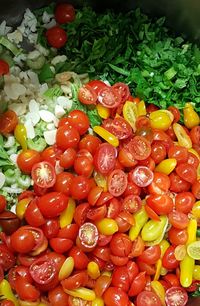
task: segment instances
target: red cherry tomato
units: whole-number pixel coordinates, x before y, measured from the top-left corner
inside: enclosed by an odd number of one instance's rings
[[[72,110],[68,115],[68,120],[70,124],[76,128],[80,135],[82,135],[86,133],[88,129],[90,124],[88,116],[82,111],[78,110]]]
[[[13,111],[12,110],[8,110],[2,114],[0,114],[0,133],[4,134],[13,132],[18,122],[17,114]],[[1,59],[0,61],[0,75],[1,73]]]
[[[90,220],[95,221],[103,219],[106,215],[107,213],[107,209],[106,205],[102,205],[102,206],[95,208],[89,209],[88,213],[87,214],[87,218]]]
[[[132,179],[133,183],[140,187],[146,187],[152,183],[153,179],[153,173],[148,167],[144,166],[138,166],[134,168],[132,172]]]
[[[167,273],[163,278],[170,286],[171,287],[175,287],[180,286],[180,282],[178,277],[174,274],[170,273]]]
[[[87,84],[83,86],[79,89],[78,96],[79,101],[83,104],[89,105],[93,104],[95,105],[97,101],[97,95],[95,91],[90,85]]]
[[[170,191],[177,193],[182,192],[189,191],[189,190],[191,186],[191,184],[185,180],[183,179],[177,174],[173,171],[169,176],[170,180]]]
[[[116,108],[121,102],[121,96],[115,88],[112,87],[108,87],[103,89],[99,92],[98,99],[98,101],[104,106],[108,108]]]
[[[176,269],[179,265],[179,261],[177,261],[174,254],[175,248],[175,246],[169,246],[165,253],[164,254],[163,258],[162,259],[162,263],[163,267],[169,270]]]
[[[78,229],[79,229],[78,225],[74,223],[67,225],[66,227],[60,228],[58,233],[57,237],[71,239],[73,242],[76,238],[78,233]]]
[[[5,197],[2,195],[0,195],[0,213],[1,213],[5,210],[7,202]]]
[[[92,80],[87,83],[90,87],[92,87],[95,92],[97,95],[98,96],[100,91],[103,89],[107,88],[109,86],[107,85],[102,81],[100,80]]]
[[[163,193],[168,191],[170,187],[170,180],[168,176],[166,174],[158,172],[155,172],[154,175],[152,183],[148,186],[148,191],[152,194],[163,194]]]
[[[112,195],[116,197],[117,197],[123,194],[126,188],[128,183],[126,174],[125,173],[125,172],[119,169],[115,169],[117,170],[113,170],[108,177],[108,190],[110,193]]]
[[[123,103],[127,101],[130,95],[130,91],[128,86],[124,83],[120,82],[116,83],[111,87],[115,89],[119,92],[119,93],[121,97],[121,103]]]
[[[33,250],[33,249],[35,246],[35,239],[31,231],[30,231],[25,228],[21,227],[11,235],[10,239],[11,245],[14,251],[20,253],[28,253]]]
[[[48,297],[49,301],[52,306],[59,306],[68,305],[68,296],[64,291],[62,287],[63,286],[58,286],[48,292]]]
[[[187,293],[184,288],[180,287],[172,287],[168,289],[167,289],[165,297],[166,304],[170,306],[184,306],[186,305],[188,301],[188,297]]]
[[[41,284],[42,285],[50,283],[53,279],[57,277],[57,271],[55,263],[53,260],[54,259],[47,258],[49,257],[45,255],[38,258],[38,259],[33,262],[29,269],[31,275],[33,279],[37,284]]]
[[[188,216],[185,214],[179,211],[175,210],[171,212],[168,217],[169,217],[169,221],[175,228],[180,229],[184,229],[188,226],[189,220]]]
[[[179,121],[180,119],[180,112],[178,108],[174,106],[169,106],[168,109],[173,115],[174,117],[173,123],[175,123]]]
[[[194,195],[190,192],[181,192],[183,193],[176,194],[175,199],[175,204],[176,210],[181,212],[187,214],[191,211],[194,204],[196,200],[195,199]]]
[[[60,3],[56,6],[55,13],[55,17],[56,21],[60,24],[64,24],[69,23],[73,21],[74,21],[75,17],[75,11],[74,7],[70,4],[66,3]]]
[[[200,198],[200,180],[197,180],[192,186],[192,192],[195,197],[195,198],[199,200]]]
[[[55,184],[56,178],[55,168],[48,162],[45,161],[41,162],[34,164],[31,171],[31,175],[33,180],[36,185],[42,188],[47,188],[51,187]]]
[[[72,256],[74,260],[75,269],[81,270],[86,269],[89,262],[89,260],[87,256],[82,250],[75,246],[73,247],[72,248],[69,253],[69,256]]]
[[[58,174],[57,173],[56,180],[54,187],[53,186],[54,191],[60,192],[63,193],[68,196],[70,195],[70,189],[73,178],[73,175],[69,172],[62,172]]]
[[[154,292],[147,291],[143,291],[138,294],[140,295],[138,295],[136,300],[137,306],[162,306],[162,304],[159,298]]]
[[[110,118],[105,120],[104,121],[102,126],[107,130],[114,135],[119,139],[125,139],[132,135],[132,129],[130,125],[124,118],[120,117],[115,117],[117,118],[111,119]]]
[[[62,152],[62,151],[57,148],[55,147],[57,146],[50,146],[48,147],[41,152],[41,159],[42,161],[46,161],[53,165],[54,166],[56,165],[56,161],[59,159]]]
[[[78,226],[81,226],[85,221],[87,217],[87,215],[89,211],[90,207],[89,203],[85,202],[87,203],[82,203],[77,206],[75,210],[74,216],[74,220]]]
[[[76,289],[80,287],[84,287],[87,283],[88,279],[88,276],[87,271],[79,271],[81,272],[76,272],[76,273],[70,276],[62,281],[61,282],[63,289],[72,290]]]
[[[128,296],[121,288],[115,287],[109,287],[105,292],[103,296],[104,301],[106,306],[121,306],[128,305]]]
[[[171,197],[167,194],[151,194],[146,200],[147,205],[155,212],[159,215],[165,215],[170,213],[173,209],[173,201]]]
[[[138,258],[140,261],[148,264],[155,264],[160,257],[161,255],[161,250],[159,245],[156,245],[146,248],[143,252]]]
[[[111,145],[107,143],[102,143],[97,149],[94,156],[94,165],[97,170],[98,171],[103,174],[107,174],[112,170],[114,169],[115,164],[115,160],[117,156],[117,152],[116,148]]]
[[[86,250],[89,251],[93,249],[94,249],[97,244],[99,235],[98,232],[97,228],[93,223],[87,222],[86,222],[79,228],[78,239],[79,237],[80,245],[84,248],[85,252]]]
[[[23,277],[19,277],[17,282],[16,283],[16,287],[15,289],[17,294],[20,299],[32,302],[36,301],[40,296],[40,291],[32,284],[26,281]]]
[[[142,206],[142,202],[141,198],[137,195],[129,195],[125,197],[122,202],[122,209],[129,212],[130,213],[134,214],[135,213],[140,210]]]
[[[0,264],[4,271],[6,271],[13,267],[15,264],[15,258],[13,254],[4,243],[1,243],[0,246]]]
[[[136,296],[141,292],[143,291],[146,285],[146,278],[145,276],[146,272],[140,272],[133,280],[130,287],[128,294],[130,297],[135,296]]]
[[[2,76],[9,73],[9,66],[7,62],[2,59],[0,59],[0,76]]]
[[[187,163],[182,163],[178,165],[177,165],[176,169],[176,173],[183,179],[188,182],[192,184],[196,181],[197,177],[197,172],[194,166]]]
[[[53,218],[59,216],[63,210],[67,207],[68,203],[68,198],[64,194],[57,192],[51,192],[47,194],[46,194],[39,198],[38,203],[38,207],[45,218]]]
[[[120,288],[126,292],[130,289],[129,288],[130,284],[128,271],[126,266],[121,266],[123,267],[116,267],[113,272],[112,277],[112,285],[116,287]]]
[[[177,145],[174,145],[170,146],[170,147],[168,151],[168,157],[171,158],[175,158],[178,164],[179,163],[183,163],[187,161],[188,157],[188,152],[187,148],[186,148],[182,146]]]
[[[65,150],[69,148],[76,148],[80,140],[80,136],[77,129],[73,127],[63,126],[62,126],[58,128],[56,136],[56,143],[59,148],[63,150]]]
[[[187,241],[188,237],[186,229],[178,229],[174,227],[173,228],[172,226],[168,232],[168,238],[171,243],[171,244],[176,245],[185,245]]]
[[[25,212],[25,219],[28,224],[35,227],[39,227],[45,223],[45,220],[43,216],[38,207],[37,202],[38,204],[38,199],[36,198],[34,198],[28,205]]]
[[[83,199],[87,198],[88,195],[91,188],[90,187],[90,182],[88,178],[83,176],[75,176],[72,180],[72,182],[70,188],[70,192],[72,197],[77,200],[83,200]]]
[[[73,245],[73,241],[69,239],[65,238],[56,237],[49,239],[49,243],[51,247],[53,250],[54,251],[59,254],[63,254],[70,250]]]
[[[200,145],[200,127],[199,125],[194,127],[193,127],[190,132],[190,137],[193,143],[193,144]]]
[[[20,152],[17,158],[17,162],[18,166],[22,172],[27,173],[25,174],[30,174],[32,169],[35,164],[39,163],[41,159],[40,154],[38,151],[32,150],[27,150]]]
[[[80,149],[85,149],[89,151],[93,156],[95,152],[101,143],[101,140],[97,137],[93,135],[88,134],[84,136],[79,143],[79,149],[82,150]]]
[[[56,237],[59,233],[60,224],[59,223],[58,219],[46,219],[45,222],[46,223],[42,225],[41,228],[46,238],[49,239]]]
[[[156,141],[152,144],[151,149],[151,156],[156,164],[160,163],[161,161],[165,159],[167,155],[167,151],[165,145],[160,141]]]
[[[46,31],[46,37],[48,42],[51,47],[58,49],[62,47],[66,44],[67,40],[67,35],[64,29],[63,29],[59,26],[54,26]]]
[[[132,243],[128,235],[120,233],[115,233],[117,234],[114,234],[110,243],[110,249],[113,255],[124,257],[129,255],[131,251],[132,245]]]
[[[144,160],[150,156],[151,152],[151,145],[149,141],[144,137],[142,136],[135,136],[126,146],[127,149],[132,153],[133,157],[137,160]]]
[[[70,147],[71,148],[66,149],[60,157],[60,166],[66,169],[67,169],[71,168],[74,164],[75,158],[76,160],[76,155],[77,153],[75,149]]]
[[[90,177],[93,171],[93,163],[88,157],[84,156],[79,156],[81,157],[77,157],[74,162],[74,168],[75,172],[79,175],[84,175],[82,176]]]

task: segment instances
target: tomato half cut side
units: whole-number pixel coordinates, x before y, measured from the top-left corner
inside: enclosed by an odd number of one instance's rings
[[[92,104],[96,104],[97,100],[97,95],[95,91],[90,85],[87,84],[83,86],[79,89],[78,96],[78,98],[81,103],[88,105]]]
[[[107,174],[112,170],[114,169],[117,155],[117,151],[116,148],[111,145],[107,143],[102,143],[97,149],[94,156],[94,165],[97,171],[98,171],[102,174]]]
[[[112,195],[116,197],[117,197],[123,194],[126,189],[128,183],[126,174],[125,173],[125,172],[119,169],[116,169],[115,171],[114,169],[108,177],[108,190],[110,193]]]
[[[112,87],[108,87],[103,89],[99,92],[98,99],[99,103],[108,108],[116,108],[121,102],[121,96],[116,89],[113,89]]]
[[[136,160],[144,160],[148,158],[150,156],[151,152],[151,145],[150,143],[145,137],[141,136],[135,136],[126,146],[126,147],[132,154]]]
[[[154,292],[147,291],[143,291],[139,293],[136,300],[137,306],[161,306],[162,304],[159,298]]]
[[[56,276],[57,278],[57,273],[54,261],[53,260],[46,257],[47,256],[42,256],[42,257],[38,259],[30,266],[29,270],[32,277],[35,282],[42,285],[50,283]]]
[[[97,244],[99,235],[98,232],[97,228],[93,223],[87,222],[80,227],[79,231],[78,236],[81,246],[83,246],[86,250],[90,250],[94,249]]]
[[[121,103],[123,103],[127,101],[130,95],[130,91],[128,85],[125,84],[121,82],[118,82],[116,83],[111,87],[116,90],[117,90],[121,97]]]
[[[169,306],[185,306],[187,304],[188,300],[188,296],[186,290],[181,287],[172,287],[168,289],[167,289],[165,297],[166,304]]]
[[[8,133],[13,132],[18,122],[18,120],[17,116],[15,112],[11,110],[7,110],[7,111],[0,115],[0,133],[4,134]]]
[[[132,128],[131,126],[124,118],[120,117],[115,117],[117,118],[111,119],[110,118],[105,120],[104,121],[102,126],[107,130],[114,135],[119,139],[127,139],[130,135],[131,137],[132,132]]]
[[[122,209],[129,212],[130,213],[136,213],[142,206],[142,202],[141,198],[137,195],[131,194],[133,195],[129,195],[124,198],[122,202]]]
[[[148,167],[144,166],[136,166],[138,167],[134,168],[132,175],[132,180],[137,186],[142,187],[146,187],[152,183],[153,179],[153,173]]]
[[[43,188],[47,188],[51,187],[55,184],[56,178],[55,168],[48,162],[44,161],[38,163],[33,166],[31,173],[32,178],[35,184]]]

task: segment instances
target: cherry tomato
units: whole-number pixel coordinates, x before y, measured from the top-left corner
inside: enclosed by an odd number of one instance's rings
[[[98,96],[100,91],[103,89],[107,88],[109,86],[107,85],[102,81],[100,80],[92,80],[87,83],[90,87],[92,87],[95,92],[97,95]]]
[[[88,116],[82,111],[78,110],[72,110],[68,115],[68,120],[70,124],[76,128],[80,135],[82,135],[86,133],[88,129],[90,124]]]
[[[74,168],[75,172],[79,175],[84,175],[82,176],[90,177],[93,171],[93,164],[92,162],[88,157],[84,156],[79,156],[81,157],[77,157],[74,162]]]
[[[184,306],[186,305],[188,301],[188,297],[187,293],[184,288],[177,286],[179,287],[172,287],[168,289],[167,289],[165,297],[166,304],[170,306]]]
[[[112,171],[108,177],[108,190],[113,196],[117,197],[123,194],[127,186],[127,177],[124,171],[123,171],[119,169],[116,169]]]
[[[1,213],[5,210],[7,202],[5,197],[2,195],[0,195],[0,213]]]
[[[51,192],[47,194],[46,194],[39,198],[38,203],[38,207],[45,218],[53,218],[59,216],[63,210],[67,207],[68,203],[68,198],[64,194],[57,192]]]
[[[68,296],[64,291],[62,287],[63,286],[58,286],[48,292],[48,297],[49,301],[52,306],[59,306],[68,305]]]
[[[150,194],[150,195],[146,200],[147,205],[155,212],[159,215],[165,215],[170,213],[173,209],[173,201],[171,197],[167,194]]]
[[[135,213],[139,210],[140,210],[142,206],[142,202],[141,198],[137,195],[129,195],[125,197],[122,202],[122,209],[129,212],[130,213],[134,214]]]
[[[131,174],[131,178],[129,178],[129,173],[128,176],[128,184],[126,189],[123,195],[126,197],[126,196],[131,195],[136,195],[140,196],[141,192],[141,187],[137,186],[136,184],[132,182],[132,173],[130,172]]]
[[[194,195],[190,192],[184,192],[176,194],[175,199],[175,204],[176,210],[181,212],[187,214],[191,211],[194,204],[196,200],[195,199]]]
[[[128,295],[132,297],[132,296],[136,296],[141,292],[143,291],[146,285],[146,280],[145,276],[146,272],[140,272],[133,280],[132,282],[129,290]]]
[[[158,172],[155,172],[154,175],[152,183],[148,186],[148,191],[152,194],[162,194],[168,191],[170,187],[170,180],[168,176],[166,174]]]
[[[170,287],[173,287],[180,286],[180,282],[178,277],[174,274],[170,273],[167,273],[163,278],[168,284],[169,282]]]
[[[2,76],[9,73],[9,66],[7,62],[2,59],[0,59],[0,76]]]
[[[49,257],[45,255],[40,257],[32,263],[29,269],[31,275],[34,281],[38,284],[45,285],[45,284],[49,284],[53,279],[57,277],[57,275],[58,271],[57,271],[55,263],[53,260],[54,259],[47,258]]]
[[[112,280],[112,278],[106,275],[101,275],[99,276],[101,277],[97,278],[94,289],[97,296],[101,297],[105,291],[110,285]]]
[[[81,103],[88,105],[93,104],[95,105],[97,101],[97,95],[95,91],[90,85],[87,84],[83,86],[79,89],[78,96],[78,98]]]
[[[172,113],[174,117],[173,123],[175,123],[179,121],[180,119],[180,112],[178,108],[174,106],[169,106],[168,109],[171,113],[172,111]]]
[[[179,261],[177,261],[174,254],[175,248],[175,246],[169,246],[165,253],[164,254],[163,258],[162,259],[162,263],[163,267],[169,270],[176,269],[179,265]]]
[[[173,171],[169,176],[170,180],[170,190],[173,192],[177,193],[182,192],[189,191],[189,190],[191,186],[191,184],[185,180],[183,179],[177,174]],[[193,186],[195,184],[194,182]]]
[[[119,92],[119,93],[121,97],[121,103],[123,103],[127,101],[130,95],[130,91],[128,86],[124,83],[120,82],[116,83],[111,87],[115,89]]]
[[[57,148],[55,147],[57,146],[50,146],[48,147],[41,152],[41,159],[42,161],[46,161],[53,165],[54,166],[56,165],[56,161],[59,159],[62,152],[62,151]]]
[[[33,165],[31,172],[31,175],[33,180],[36,185],[42,188],[47,188],[51,187],[55,184],[56,178],[55,168],[49,162],[43,161]]]
[[[99,247],[104,246],[105,246],[109,244],[112,238],[112,235],[108,236],[101,234],[99,236],[98,242],[98,246],[101,246]]]
[[[98,101],[104,106],[108,108],[116,108],[121,102],[121,97],[120,93],[114,88],[112,87],[108,87],[101,90],[100,91],[98,97]]]
[[[197,156],[190,152],[188,152],[188,158],[187,163],[194,166],[196,169],[198,167],[200,162]]]
[[[150,218],[155,221],[160,221],[160,217],[158,215],[150,206],[146,204],[145,206],[145,210],[147,214],[149,217]]]
[[[142,261],[141,262],[139,258],[137,258],[137,261],[136,261],[140,272],[146,272],[146,275],[151,276],[155,275],[156,271],[155,265],[146,263]]]
[[[85,287],[85,284],[86,286],[88,280],[88,276],[87,271],[79,271],[81,272],[76,272],[76,273],[70,276],[62,281],[61,282],[63,289],[71,290],[76,289],[80,287]]]
[[[74,7],[70,4],[66,3],[60,3],[56,6],[55,13],[55,17],[56,21],[60,24],[64,24],[72,22],[75,18],[75,11]]]
[[[87,256],[82,250],[75,246],[73,247],[72,248],[69,253],[69,256],[72,256],[74,260],[74,265],[75,269],[81,270],[86,269],[89,262],[89,260]]]
[[[126,146],[127,149],[132,153],[133,157],[137,160],[144,160],[150,156],[151,152],[151,145],[149,141],[144,137],[142,136],[135,136]]]
[[[132,153],[129,152],[127,148],[123,148],[119,150],[118,159],[118,160],[123,167],[132,167],[136,165],[137,165],[138,161],[133,157]]]
[[[95,208],[89,209],[88,214],[87,212],[87,217],[89,220],[96,221],[103,219],[106,215],[107,213],[107,209],[106,205],[102,205],[102,206]]]
[[[70,188],[70,192],[72,197],[77,200],[82,200],[86,198],[87,198],[88,195],[91,188],[90,187],[90,182],[88,178],[83,176],[75,176],[77,177],[73,177],[72,182]]]
[[[108,174],[114,168],[115,164],[115,160],[117,156],[117,152],[116,148],[111,145],[107,143],[103,143],[105,144],[101,144],[97,149],[94,156],[94,165],[97,171],[98,171],[103,174]]]
[[[107,130],[114,135],[119,139],[125,139],[132,135],[132,128],[130,125],[124,118],[120,117],[115,117],[117,118],[111,119],[110,118],[105,120],[104,121],[102,126]]]
[[[192,186],[192,192],[196,199],[200,199],[200,180],[197,180]]]
[[[40,291],[32,284],[26,281],[23,277],[19,277],[17,283],[16,281],[16,285],[15,289],[20,299],[28,301],[36,301],[40,296]]]
[[[49,243],[51,247],[53,250],[54,251],[59,254],[63,254],[70,250],[73,245],[73,241],[69,239],[65,238],[56,237],[49,239]]]
[[[71,127],[66,126],[62,126],[58,128],[56,136],[56,143],[59,148],[63,150],[65,150],[69,148],[76,148],[80,140],[80,136],[76,128],[69,126]]]
[[[186,244],[188,236],[187,233],[186,229],[178,229],[174,227],[173,228],[172,226],[168,232],[168,238],[171,243],[175,245],[182,245]]]
[[[121,266],[123,267],[116,267],[113,272],[112,277],[112,285],[116,287],[120,288],[126,292],[129,290],[130,283],[129,278],[128,271],[126,266]]]
[[[109,202],[109,204],[107,206],[107,214],[106,216],[107,218],[116,219],[116,218],[119,214],[121,209],[120,205],[120,201],[116,198],[112,198]]]
[[[193,127],[190,132],[190,137],[193,143],[193,144],[200,145],[200,127],[199,125],[194,127]]]
[[[136,300],[137,306],[162,306],[162,304],[159,298],[154,292],[147,291],[143,291],[138,294],[140,295],[138,295]]]
[[[21,227],[11,235],[10,239],[11,245],[14,251],[20,253],[28,253],[33,250],[33,249],[35,246],[35,239],[31,231]]]
[[[177,163],[183,163],[187,161],[188,157],[188,152],[187,148],[186,148],[182,146],[177,145],[174,145],[170,146],[170,147],[168,151],[168,158],[175,158],[177,161]]]
[[[32,150],[27,150],[20,152],[17,158],[17,164],[21,171],[27,174],[30,174],[33,166],[38,163],[39,163],[41,159],[40,154],[38,151]]]
[[[13,111],[12,110],[8,110],[2,114],[0,114],[0,133],[4,134],[13,132],[18,122],[17,114]],[[0,68],[1,66],[1,61],[0,63]]]
[[[4,243],[1,243],[0,246],[0,264],[4,271],[6,271],[13,267],[15,264],[15,258],[13,254]]]
[[[120,233],[115,233],[117,234],[114,234],[110,243],[110,249],[113,255],[124,257],[129,255],[131,251],[132,245],[132,243],[128,235]]]
[[[132,180],[137,186],[142,187],[146,187],[152,183],[153,179],[153,173],[148,167],[144,166],[138,166],[134,168],[132,172]]]
[[[127,264],[129,259],[128,257],[124,257],[116,256],[112,254],[110,254],[111,264],[111,266],[109,262],[109,268],[107,264],[106,266],[106,268],[108,271],[112,271],[114,268],[114,266],[123,266]]]
[[[58,49],[62,47],[66,44],[67,40],[67,35],[65,31],[59,26],[54,26],[46,31],[46,37],[48,42],[51,47]]]
[[[46,238],[49,239],[56,237],[59,233],[59,228],[60,228],[58,219],[46,219],[45,222],[46,223],[41,226],[42,231],[43,231]]]
[[[13,302],[10,300],[6,300],[8,299],[5,300],[1,300],[1,306],[15,306],[14,302]]]
[[[97,137],[93,135],[88,134],[84,136],[79,143],[79,149],[85,149],[89,151],[93,156],[95,152],[101,143],[101,140]]]
[[[70,224],[63,228],[59,229],[59,231],[57,237],[71,239],[73,242],[76,238],[78,233],[78,229],[79,229],[78,225],[74,223]]]
[[[60,166],[66,169],[67,169],[71,168],[74,164],[75,158],[76,158],[76,154],[77,154],[75,149],[70,147],[71,148],[66,149],[60,157]]]
[[[132,214],[131,214],[127,211],[121,211],[117,216],[115,219],[117,223],[118,227],[118,231],[121,233],[123,233],[127,232],[134,223],[134,218]]]
[[[106,306],[121,306],[128,305],[128,296],[121,288],[115,287],[109,287],[105,292],[103,296],[104,300]]]
[[[161,161],[165,159],[167,155],[167,151],[165,145],[160,141],[156,141],[152,144],[151,149],[151,156],[156,164],[160,163]]]
[[[73,177],[73,175],[69,172],[62,172],[58,174],[57,173],[56,180],[54,187],[53,186],[54,191],[60,192],[63,193],[68,196],[70,195],[70,188],[72,183]]]
[[[137,257],[141,255],[144,251],[145,247],[143,239],[142,240],[141,236],[138,236],[133,242],[131,252],[129,255],[130,258]]]
[[[178,165],[177,165],[176,169],[176,173],[183,179],[188,182],[192,184],[196,181],[197,176],[197,172],[194,166],[187,163],[182,163]]]
[[[28,224],[35,227],[38,227],[44,224],[45,222],[45,220],[39,209],[37,204],[38,200],[39,199],[35,198],[31,200],[31,201],[28,205],[26,209],[24,217]]]
[[[146,248],[143,252],[138,258],[140,261],[148,264],[155,264],[160,257],[161,255],[161,250],[159,245],[156,245]]]
[[[93,249],[94,249],[97,244],[99,235],[98,232],[97,228],[93,223],[87,222],[86,222],[79,228],[78,239],[79,237],[80,245],[84,248],[85,252],[86,250],[89,251]]]
[[[85,202],[87,203],[82,203],[77,206],[75,210],[74,216],[73,216],[75,221],[78,226],[81,226],[85,221],[90,208],[89,203]]]
[[[185,214],[179,211],[175,210],[171,212],[168,217],[169,219],[169,221],[175,228],[180,229],[184,229],[188,226],[189,220],[188,216]]]
[[[109,247],[98,247],[100,246],[96,247],[93,251],[93,253],[96,257],[101,259],[102,260],[109,262],[110,258],[110,251]]]

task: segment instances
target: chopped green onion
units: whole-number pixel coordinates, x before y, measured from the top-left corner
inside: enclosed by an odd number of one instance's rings
[[[55,85],[51,88],[50,88],[44,92],[43,96],[46,98],[52,99],[52,98],[61,96],[63,93],[63,92],[59,85],[55,84],[57,85]]]
[[[16,56],[17,56],[22,53],[22,50],[18,48],[18,47],[5,37],[1,36],[0,39],[0,44],[5,47],[9,50]]]

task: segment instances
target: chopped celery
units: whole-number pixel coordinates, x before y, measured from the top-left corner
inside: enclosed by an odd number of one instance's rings
[[[29,176],[25,175],[22,175],[16,178],[16,182],[19,187],[23,189],[28,189],[31,185],[31,178]]]
[[[47,128],[47,124],[43,121],[41,119],[35,127],[35,135],[39,137],[42,137],[44,132]]]
[[[10,169],[8,169],[4,172],[5,178],[5,180],[6,184],[10,186],[10,185],[14,184],[16,180],[15,176],[15,172],[14,170],[9,168]]]
[[[5,47],[9,50],[16,56],[18,56],[21,52],[22,54],[22,50],[18,48],[18,47],[5,37],[4,36],[0,36],[0,44]]]
[[[47,145],[44,139],[44,138],[41,137],[37,139],[27,139],[27,145],[29,149],[34,150],[41,152],[45,149],[46,145]]]
[[[27,59],[27,62],[26,62],[29,68],[34,70],[38,70],[42,68],[44,66],[45,62],[45,57],[42,55],[39,56],[39,57],[33,60],[31,59]]]
[[[63,93],[63,92],[59,85],[55,84],[57,85],[55,85],[47,90],[48,91],[45,91],[43,95],[45,98],[52,99],[55,97],[58,97],[62,95]]]

